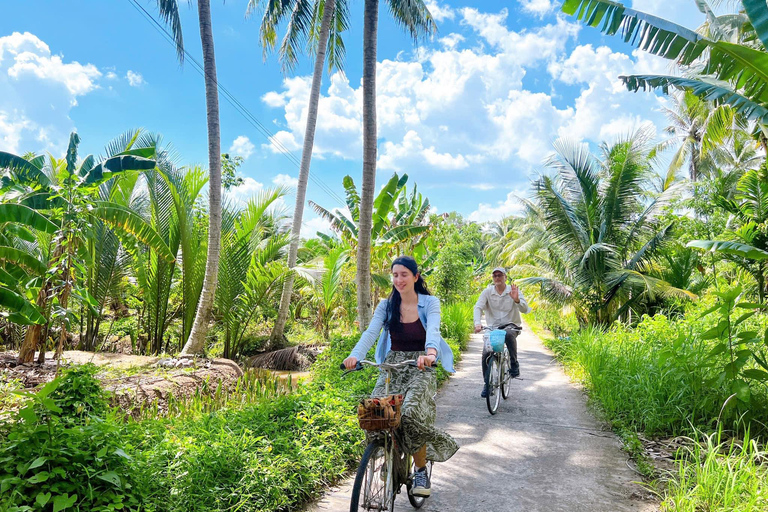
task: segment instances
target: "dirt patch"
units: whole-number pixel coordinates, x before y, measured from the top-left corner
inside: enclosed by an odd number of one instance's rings
[[[112,392],[112,400],[114,405],[136,416],[143,406],[156,402],[160,414],[167,409],[169,397],[186,398],[193,395],[200,389],[205,393],[215,393],[219,386],[230,388],[244,372],[235,362],[227,359],[204,359],[182,360],[123,354],[64,351],[61,363],[63,367],[92,363],[103,369],[98,375],[105,389]],[[55,378],[58,362],[50,356],[43,365],[33,364],[17,365],[16,360],[17,354],[12,352],[0,353],[0,379],[9,380],[18,379],[24,388],[34,388]]]

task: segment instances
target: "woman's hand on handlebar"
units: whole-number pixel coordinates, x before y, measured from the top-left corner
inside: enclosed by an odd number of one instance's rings
[[[425,370],[425,367],[430,367],[435,365],[437,361],[437,356],[433,354],[429,354],[427,355],[422,355],[418,357],[417,362],[417,367],[421,370]]]
[[[474,332],[477,333],[479,333],[482,329],[482,325],[480,324],[475,324],[474,328]]]
[[[357,357],[356,359],[354,356],[350,356],[344,360],[343,363],[344,367],[348,370],[353,370],[355,369],[358,362]]]

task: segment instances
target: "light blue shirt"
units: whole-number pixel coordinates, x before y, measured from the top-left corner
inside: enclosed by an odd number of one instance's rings
[[[437,359],[441,362],[444,369],[451,373],[455,372],[453,365],[453,354],[450,347],[440,334],[440,320],[441,316],[439,299],[435,296],[418,294],[418,315],[426,332],[425,348],[435,348],[437,352]],[[378,343],[375,354],[376,363],[382,363],[391,349],[391,340],[388,329],[385,324],[388,300],[380,301],[375,311],[371,322],[350,354],[358,360],[362,360],[376,341],[376,337],[379,336]]]

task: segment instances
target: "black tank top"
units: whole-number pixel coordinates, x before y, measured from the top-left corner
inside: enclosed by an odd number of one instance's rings
[[[401,323],[399,331],[394,330],[390,331],[391,345],[391,350],[396,351],[425,351],[426,332],[420,318],[414,322],[410,323]]]

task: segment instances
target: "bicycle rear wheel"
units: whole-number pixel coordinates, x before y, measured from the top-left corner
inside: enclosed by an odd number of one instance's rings
[[[505,401],[508,398],[511,386],[512,378],[510,373],[511,367],[511,360],[510,356],[506,347],[504,349],[504,357],[501,366],[502,377],[501,382],[501,391],[502,397]]]
[[[488,368],[488,392],[486,398],[487,405],[489,412],[493,415],[497,412],[500,400],[500,385],[501,381],[500,366],[500,362],[499,358],[494,354],[490,356]]]
[[[360,462],[353,486],[350,505],[350,512],[368,511],[385,511],[392,512],[394,508],[395,491],[394,486],[395,469],[391,455],[392,448],[391,443],[387,443],[377,440],[370,443],[366,448]]]

